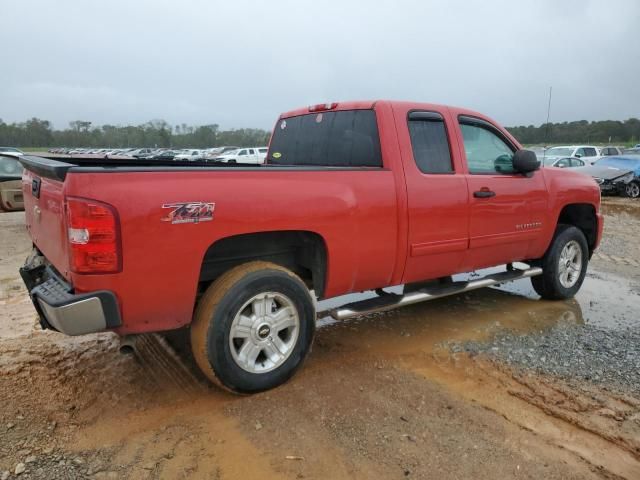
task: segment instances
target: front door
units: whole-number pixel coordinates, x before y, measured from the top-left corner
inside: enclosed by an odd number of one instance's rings
[[[514,171],[512,159],[516,146],[495,127],[487,122],[471,117],[460,116],[459,123],[468,169],[467,181],[470,203],[469,236],[469,251],[465,264],[466,270],[470,270],[527,259],[527,255],[534,240],[541,234],[547,205],[547,194],[542,171],[537,171],[527,176]]]

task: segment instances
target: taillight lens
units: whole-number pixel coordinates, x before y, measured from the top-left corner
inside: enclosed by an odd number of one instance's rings
[[[69,197],[66,203],[68,237],[70,257],[70,269],[76,273],[114,273],[121,270],[121,254],[119,228],[119,223],[116,210],[111,206],[94,200]]]

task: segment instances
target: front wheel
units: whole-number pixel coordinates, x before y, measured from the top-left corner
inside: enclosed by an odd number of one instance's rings
[[[581,230],[571,225],[560,225],[557,229],[551,245],[542,260],[543,274],[531,278],[533,288],[543,299],[556,300],[571,298],[575,295],[582,285],[587,270],[589,254],[586,238]]]
[[[210,380],[227,389],[239,393],[253,393],[273,388],[287,381],[301,365],[311,347],[315,326],[315,308],[308,289],[301,279],[292,272],[273,263],[257,261],[243,264],[228,271],[209,286],[198,305],[191,328],[191,342],[194,356],[199,367]]]
[[[625,196],[632,198],[639,198],[640,196],[640,183],[635,181],[633,181],[624,186],[625,187],[624,192]]]

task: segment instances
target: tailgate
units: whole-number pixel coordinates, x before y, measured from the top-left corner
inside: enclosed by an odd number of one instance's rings
[[[22,181],[27,229],[34,243],[42,253],[65,278],[69,280],[66,226],[64,208],[63,180],[55,178],[47,178],[31,170],[29,166],[25,165]]]

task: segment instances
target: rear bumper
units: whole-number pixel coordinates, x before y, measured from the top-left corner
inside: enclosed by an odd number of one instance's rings
[[[113,292],[104,290],[83,294],[73,294],[73,287],[63,280],[46,261],[42,256],[34,251],[20,271],[21,275],[40,318],[40,322],[43,329],[52,329],[71,336],[98,332],[119,327],[121,323],[117,299]]]

